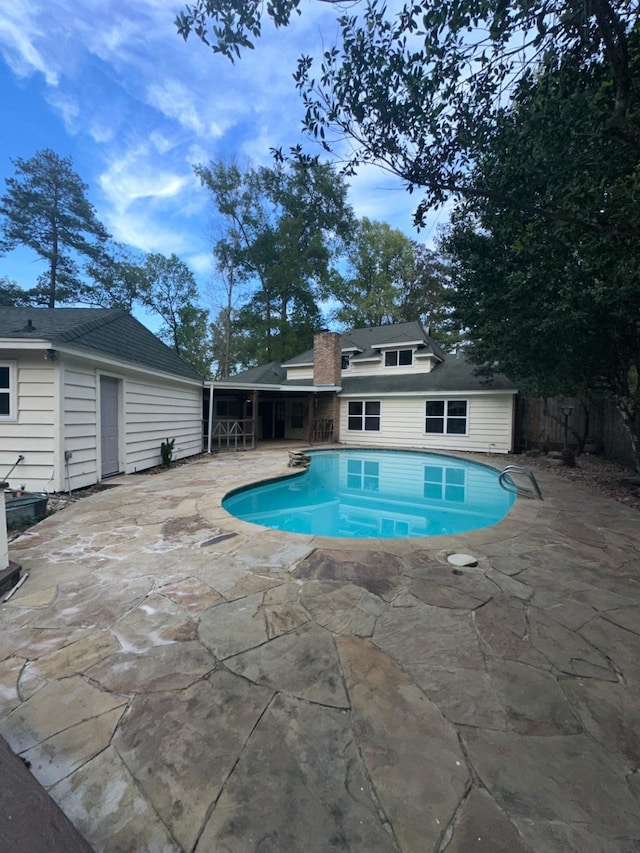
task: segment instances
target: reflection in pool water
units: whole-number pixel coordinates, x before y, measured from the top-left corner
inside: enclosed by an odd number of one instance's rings
[[[249,522],[290,532],[339,537],[374,537],[391,538],[459,533],[495,524],[505,516],[514,502],[514,496],[501,488],[498,481],[499,472],[483,465],[437,454],[393,451],[337,450],[311,452],[311,467],[303,474],[237,491],[224,499],[223,506],[230,514]]]

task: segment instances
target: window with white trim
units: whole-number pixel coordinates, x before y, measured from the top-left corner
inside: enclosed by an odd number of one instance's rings
[[[390,350],[385,352],[384,363],[385,367],[411,366],[413,362],[413,349],[400,349],[398,350]]]
[[[349,401],[348,410],[348,429],[351,431],[380,431],[380,416],[381,406],[380,401]]]
[[[17,414],[15,410],[15,387],[16,383],[15,374],[15,368],[13,363],[0,363],[0,419],[8,420],[12,420],[16,418]]]
[[[342,354],[341,357],[341,370],[348,370],[350,367],[350,362],[351,356],[348,354]]]
[[[468,406],[466,400],[427,400],[426,405],[425,432],[429,434],[443,434],[466,435],[468,431]]]

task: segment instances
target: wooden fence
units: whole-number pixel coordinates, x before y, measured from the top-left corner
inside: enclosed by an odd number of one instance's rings
[[[632,444],[619,412],[611,400],[602,400],[592,405],[587,412],[579,400],[568,398],[573,408],[568,420],[568,445],[576,449],[579,436],[591,440],[593,446],[608,458],[633,467],[635,462]],[[562,412],[564,398],[551,399],[518,397],[516,408],[515,449],[520,452],[535,449],[557,450],[564,447],[565,418]]]

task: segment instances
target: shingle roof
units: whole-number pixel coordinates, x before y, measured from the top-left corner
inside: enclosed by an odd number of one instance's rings
[[[52,346],[66,345],[116,358],[120,360],[191,380],[202,381],[202,377],[188,364],[137,320],[122,309],[66,308],[1,308],[0,313],[0,339],[41,340],[51,341]]]
[[[362,357],[375,351],[371,348],[412,341],[424,341],[422,352],[432,352],[438,359],[429,373],[414,371],[404,373],[393,370],[383,370],[376,374],[362,376],[343,374],[340,381],[341,395],[411,393],[457,393],[491,391],[515,393],[517,389],[503,374],[494,374],[490,379],[478,374],[476,365],[466,360],[463,354],[447,354],[425,331],[418,321],[365,329],[356,329],[341,335],[342,349],[356,348]],[[274,362],[247,370],[224,381],[229,387],[240,386],[271,385],[282,390],[288,387],[308,386],[310,390],[314,388],[312,379],[287,379],[287,366],[313,364],[313,349],[308,351],[282,364]]]
[[[392,344],[407,344],[411,342],[420,341],[425,351],[432,352],[439,357],[443,357],[444,353],[435,341],[429,336],[418,321],[403,323],[391,324],[375,327],[354,329],[341,334],[341,349],[351,351],[356,350],[357,354],[353,356],[354,360],[366,358],[376,353],[376,348]],[[313,349],[309,349],[285,362],[285,366],[305,365],[313,363]]]
[[[278,361],[273,361],[266,364],[250,368],[240,373],[226,379],[217,381],[216,385],[221,383],[258,385],[263,384],[272,384],[279,385],[286,381],[286,370]]]
[[[429,373],[416,372],[403,374],[392,371],[377,375],[357,376],[343,376],[341,395],[400,393],[460,393],[484,391],[495,391],[515,393],[516,387],[503,374],[496,374],[488,379],[476,373],[477,367],[465,359],[463,355],[448,354],[442,363],[437,364]]]

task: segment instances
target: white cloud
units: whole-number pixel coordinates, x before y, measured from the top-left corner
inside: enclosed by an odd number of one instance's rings
[[[131,150],[124,156],[113,161],[109,167],[99,178],[101,187],[107,198],[116,206],[122,208],[139,199],[164,199],[176,197],[191,180],[191,176],[160,168],[152,159],[149,148],[141,145],[139,148]]]
[[[370,164],[360,168],[358,174],[348,179],[349,187],[349,199],[358,218],[366,217],[372,220],[386,222],[392,227],[404,233],[411,239],[432,247],[438,236],[438,227],[447,222],[453,203],[447,205],[441,210],[429,212],[424,228],[418,230],[413,223],[413,217],[421,199],[421,194],[419,189],[410,195],[401,180],[378,167]]]
[[[186,260],[187,265],[198,274],[203,275],[212,274],[213,262],[211,252],[203,252],[193,255],[189,255]]]
[[[114,138],[115,132],[115,127],[102,116],[98,115],[88,119],[86,128],[94,142],[100,145],[111,142]]]
[[[157,152],[162,155],[166,154],[174,148],[175,142],[169,139],[166,135],[159,131],[154,131],[150,134],[149,139]]]
[[[80,115],[80,107],[77,98],[72,94],[66,93],[58,89],[50,91],[47,95],[47,99],[51,106],[55,108],[63,120],[66,129],[69,134],[74,135],[78,129],[78,119]]]
[[[37,72],[42,73],[46,81],[47,85],[55,87],[59,82],[59,74],[52,64],[48,63],[35,45],[36,39],[41,36],[41,32],[33,27],[31,11],[22,8],[20,3],[16,3],[10,8],[4,8],[0,13],[0,49],[7,63],[13,72],[19,77],[26,77]]]
[[[268,22],[255,50],[246,52],[234,65],[191,36],[186,44],[175,30],[174,17],[184,5],[183,0],[63,0],[0,0],[0,48],[15,76],[42,74],[47,85],[44,97],[62,121],[75,162],[94,172],[81,176],[92,187],[97,211],[115,238],[145,251],[173,252],[189,259],[189,265],[201,276],[211,276],[209,195],[193,174],[193,165],[231,157],[271,165],[270,148],[303,144],[307,150],[317,150],[301,133],[303,106],[292,77],[300,53],[318,55],[334,41],[336,5],[309,0],[288,27],[276,31]],[[415,239],[423,239],[412,227],[412,216],[420,195],[409,196],[400,183],[374,167],[367,167],[350,180],[350,199],[358,215],[389,222]],[[20,149],[8,150],[12,140],[0,141],[0,152],[20,156]]]
[[[193,98],[193,93],[186,85],[174,78],[165,78],[161,82],[151,83],[147,89],[146,99],[149,104],[168,118],[175,119],[182,128],[193,132],[198,136],[217,140],[223,133],[223,128],[216,122],[203,115],[204,111],[199,108]]]

